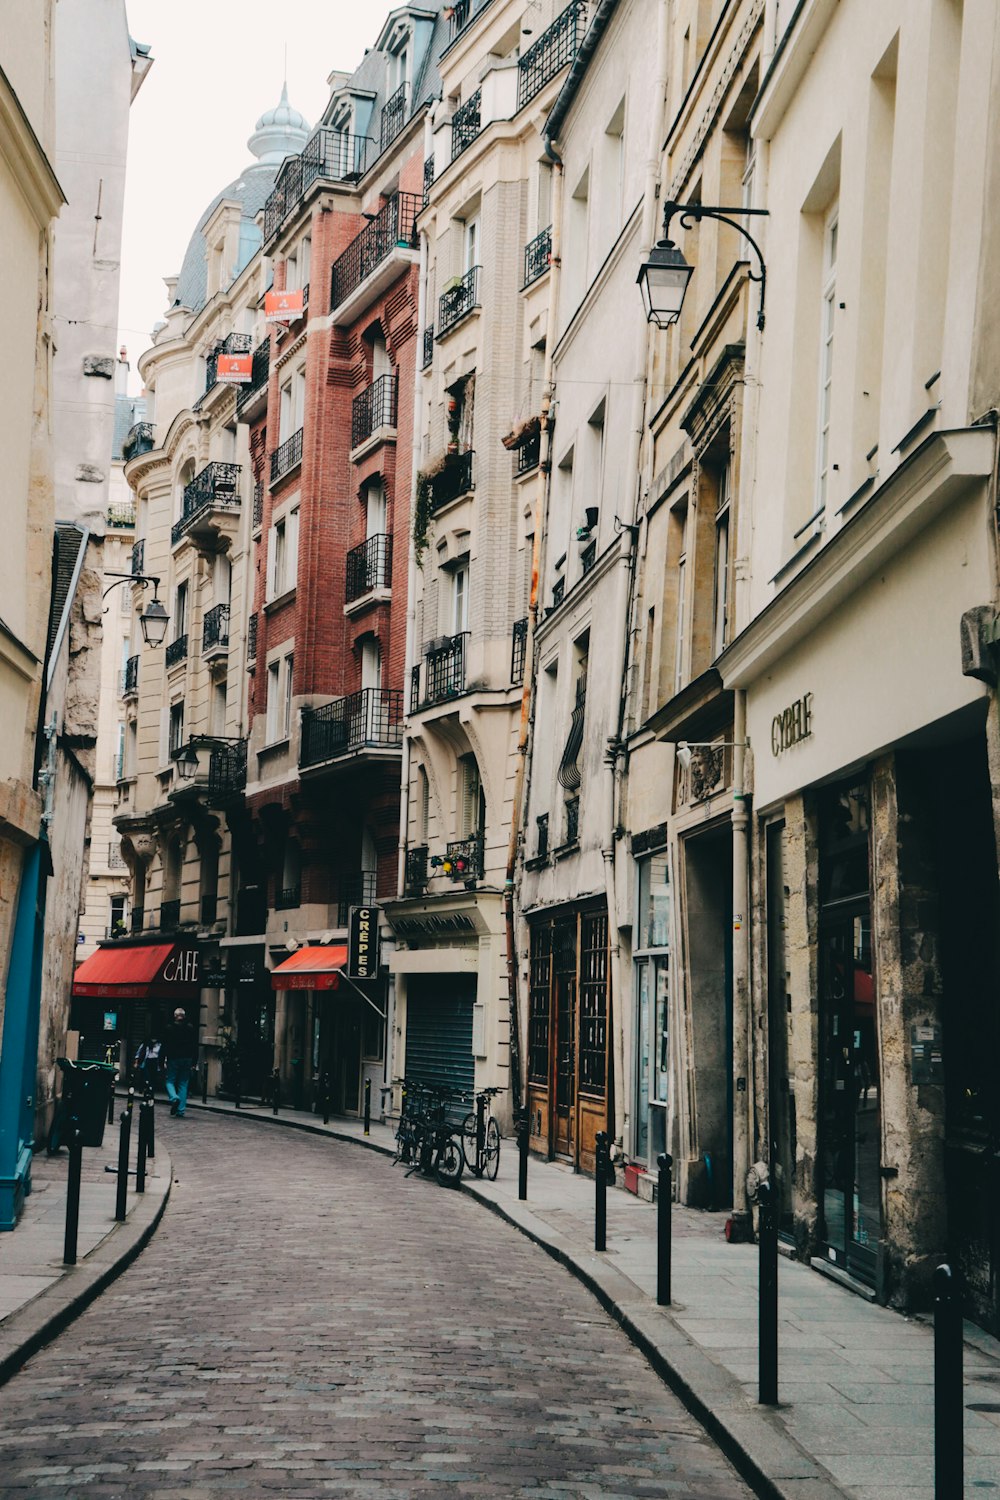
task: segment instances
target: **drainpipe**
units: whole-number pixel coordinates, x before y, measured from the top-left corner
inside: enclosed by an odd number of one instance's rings
[[[746,699],[744,690],[736,688],[734,696],[733,805],[732,816],[733,842],[733,1061],[733,1201],[734,1239],[749,1238],[751,1220],[747,1195],[747,1176],[751,1163],[751,1130],[752,1090],[750,1084],[750,1019],[749,878],[749,841],[750,825],[744,789],[746,768]]]

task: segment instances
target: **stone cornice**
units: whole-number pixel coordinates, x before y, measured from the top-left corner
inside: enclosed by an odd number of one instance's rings
[[[0,153],[10,162],[14,177],[39,227],[44,229],[59,212],[62,205],[67,201],[47,156],[36,135],[6,74],[0,67]]]

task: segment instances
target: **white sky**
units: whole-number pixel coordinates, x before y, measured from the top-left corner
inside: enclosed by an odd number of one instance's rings
[[[259,115],[279,101],[286,44],[289,100],[314,125],[328,98],[326,79],[332,70],[353,71],[397,0],[127,0],[129,30],[139,42],[150,45],[155,61],[132,108],[124,212],[120,306],[120,342],[127,346],[132,367],[131,389],[138,392],[137,357],[149,344],[152,325],[162,317],[166,302],[163,276],[178,273],[192,230],[211,199],[252,160],[245,144]]]

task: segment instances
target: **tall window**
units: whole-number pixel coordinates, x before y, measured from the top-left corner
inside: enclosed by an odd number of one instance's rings
[[[171,757],[180,752],[184,743],[184,707],[183,703],[171,705],[169,715],[168,750]]]
[[[290,654],[283,658],[268,663],[266,722],[266,737],[268,743],[274,743],[285,739],[289,732],[291,721],[292,692],[294,657]]]
[[[824,275],[821,310],[821,327],[816,509],[826,505],[830,470],[830,435],[836,301],[836,277],[838,234],[838,219],[836,208],[827,221],[824,248]]]
[[[361,659],[361,685],[363,689],[380,690],[382,679],[382,663],[381,650],[378,642],[372,639],[367,639],[362,642]]]
[[[297,507],[272,525],[268,559],[269,576],[267,596],[269,600],[277,598],[296,586],[299,519],[299,511]]]
[[[469,566],[467,562],[462,564],[453,572],[453,591],[452,602],[453,608],[452,629],[455,635],[468,631],[469,615]]]
[[[175,596],[174,623],[173,639],[177,640],[186,635],[188,627],[188,607],[189,587],[187,582],[183,582],[177,585]]]
[[[678,517],[681,529],[680,548],[677,565],[676,586],[677,607],[676,612],[674,678],[674,692],[679,691],[684,681],[686,645],[687,575],[687,512],[686,507]]]
[[[384,487],[380,479],[375,479],[368,486],[366,493],[366,537],[369,539],[375,536],[384,535],[387,530],[387,505]]]
[[[730,520],[730,487],[731,471],[728,462],[719,473],[716,501],[714,586],[713,591],[713,657],[718,656],[728,643],[729,633],[729,542]]]
[[[479,217],[473,217],[465,222],[464,243],[464,270],[468,271],[478,264],[479,224]]]

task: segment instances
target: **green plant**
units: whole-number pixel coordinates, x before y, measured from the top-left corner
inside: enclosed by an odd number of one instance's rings
[[[413,527],[413,536],[415,560],[418,567],[422,568],[424,554],[428,545],[428,537],[431,515],[431,504],[432,498],[431,477],[426,471],[419,471],[417,477]]]

